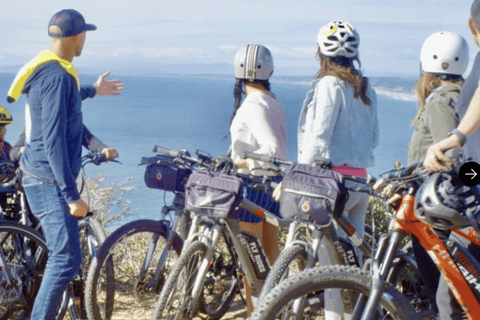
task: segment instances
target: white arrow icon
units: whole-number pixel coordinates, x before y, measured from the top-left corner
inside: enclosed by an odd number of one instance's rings
[[[472,179],[471,177],[472,180],[476,177],[477,173],[472,169],[470,170],[474,173],[467,173],[464,175],[472,175]]]

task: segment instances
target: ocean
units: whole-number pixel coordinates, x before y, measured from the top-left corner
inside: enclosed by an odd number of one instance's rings
[[[138,166],[142,157],[155,155],[152,150],[155,144],[173,149],[187,148],[191,153],[198,149],[216,156],[224,154],[229,145],[229,138],[224,139],[228,131],[229,120],[233,109],[233,93],[234,79],[225,76],[205,75],[170,75],[156,77],[126,76],[118,77],[125,83],[125,89],[119,97],[97,97],[83,101],[84,122],[91,132],[106,144],[119,150],[121,164],[110,163],[99,166],[89,165],[86,169],[87,174],[93,177],[104,174],[108,183],[119,183],[130,177],[130,185],[137,187],[124,196],[130,203],[131,210],[125,220],[145,218],[157,219],[165,199],[170,200],[172,196],[161,191],[147,188],[144,182],[145,166]],[[395,161],[399,161],[406,165],[407,155],[406,144],[410,139],[412,133],[411,120],[418,109],[412,95],[412,79],[375,78],[371,81],[377,92],[379,121],[380,125],[380,143],[375,152],[376,166],[368,169],[369,173],[375,176],[392,169]],[[288,149],[291,160],[296,160],[296,131],[299,113],[305,96],[309,89],[308,79],[278,78],[273,77],[271,86],[274,93],[285,109],[287,122]],[[14,144],[24,127],[24,107],[26,99],[23,97],[13,104],[9,104],[5,101],[2,105],[7,108],[14,118],[14,123],[8,126],[6,140]],[[0,74],[0,90],[6,93],[15,74]],[[81,83],[93,83],[98,77],[88,75],[81,77]]]

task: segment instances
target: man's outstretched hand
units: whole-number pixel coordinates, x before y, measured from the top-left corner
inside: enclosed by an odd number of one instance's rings
[[[121,81],[117,79],[113,80],[106,80],[106,76],[107,78],[110,74],[110,71],[107,71],[98,78],[98,79],[93,85],[96,89],[98,95],[103,96],[115,96],[120,95],[120,91],[124,90],[124,85]]]

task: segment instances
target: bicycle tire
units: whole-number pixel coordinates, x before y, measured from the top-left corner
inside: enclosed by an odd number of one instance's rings
[[[435,295],[431,293],[423,281],[417,265],[411,263],[406,259],[401,256],[397,256],[392,266],[387,278],[387,281],[395,286],[397,290],[405,296],[418,314],[419,314],[421,318],[435,318],[437,312],[435,305]]]
[[[0,249],[6,260],[7,264],[10,268],[15,281],[15,286],[10,286],[8,289],[6,285],[0,285],[0,291],[5,291],[0,294],[0,320],[9,319],[13,311],[22,310],[27,312],[31,311],[37,293],[39,289],[43,271],[48,257],[48,249],[45,241],[41,233],[29,227],[13,222],[8,222],[2,221],[0,224]],[[0,268],[0,283],[6,283],[5,275]],[[14,235],[20,235],[22,239],[11,240]],[[21,246],[25,254],[18,252]]]
[[[217,242],[215,249],[215,254],[205,280],[203,291],[199,306],[199,312],[212,320],[216,320],[222,318],[224,314],[228,311],[239,289],[240,280],[237,277],[237,263],[236,256],[232,251],[233,245],[225,229]]]
[[[269,273],[260,293],[258,301],[263,301],[268,294],[283,280],[292,275],[291,271],[296,272],[301,271],[305,269],[308,257],[308,253],[302,246],[298,245],[293,245],[288,247],[281,251],[272,268]]]
[[[78,320],[87,318],[85,303],[85,288],[88,271],[92,260],[97,254],[98,249],[105,240],[106,236],[104,229],[98,221],[91,217],[87,217],[79,220],[79,227],[80,243],[82,255],[82,263],[78,273],[74,279],[72,280],[67,289],[67,309],[72,320]],[[55,318],[59,320],[63,319],[63,316]]]
[[[239,280],[236,273],[236,257],[231,250],[233,245],[229,242],[229,238],[223,233],[216,245],[215,250],[215,254],[210,264],[210,267],[203,280],[201,293],[197,301],[193,301],[191,295],[191,286],[197,277],[197,271],[206,253],[207,248],[203,242],[197,241],[192,242],[189,248],[185,249],[180,258],[177,265],[171,272],[156,304],[153,319],[191,319],[198,314],[202,318],[207,318],[213,320],[221,319],[228,310],[232,302],[238,291]],[[187,285],[185,292],[180,293],[179,300],[188,302],[190,306],[182,306],[177,310],[170,311],[171,306],[170,304],[175,302],[174,297],[175,290],[181,290],[186,283]]]
[[[166,277],[182,250],[183,242],[178,235],[174,234],[172,243],[167,245],[166,241],[170,232],[164,222],[145,219],[130,222],[122,226],[109,235],[98,250],[97,255],[92,261],[88,272],[85,290],[85,304],[88,318],[98,320],[110,319],[118,314],[124,312],[123,308],[127,304],[135,309],[132,314],[126,315],[134,318],[137,312],[148,317],[151,312],[151,307],[155,302],[158,294],[163,286]],[[152,289],[147,290],[146,287],[153,277],[158,264],[158,260],[164,249],[169,251],[165,265],[169,267],[163,269],[159,279]],[[141,268],[148,249],[154,237],[158,237],[151,261],[144,275],[140,280],[138,273]]]
[[[370,291],[371,279],[370,274],[355,267],[333,265],[308,269],[293,276],[280,283],[271,293],[267,295],[264,301],[256,307],[251,319],[254,320],[267,320],[278,319],[277,316],[292,316],[287,319],[294,319],[295,315],[291,314],[288,308],[293,301],[300,297],[305,297],[305,302],[301,309],[302,314],[300,319],[318,319],[319,314],[324,316],[322,292],[329,289],[341,289],[343,295],[347,289],[353,294],[361,293],[368,296]],[[384,293],[381,298],[379,304],[383,309],[377,312],[382,312],[382,316],[387,316],[386,319],[405,320],[414,320],[418,319],[414,309],[409,305],[409,301],[401,294],[389,283],[384,283],[385,289]],[[377,314],[374,319],[378,319],[379,315]],[[313,316],[315,312],[318,316]]]
[[[197,241],[193,241],[190,246],[183,251],[175,268],[171,271],[156,303],[152,319],[177,320],[187,320],[192,319],[196,316],[199,304],[198,301],[192,301],[191,290],[197,276],[198,268],[206,254],[207,248],[203,242]],[[179,303],[177,303],[177,298],[175,294],[176,290],[183,290],[178,297]],[[178,304],[175,310],[171,310],[173,304]]]

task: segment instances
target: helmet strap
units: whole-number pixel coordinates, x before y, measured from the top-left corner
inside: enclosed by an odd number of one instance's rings
[[[438,73],[434,75],[436,75],[442,80],[450,81],[451,80],[458,80],[462,78],[462,75],[448,74],[447,74]]]

